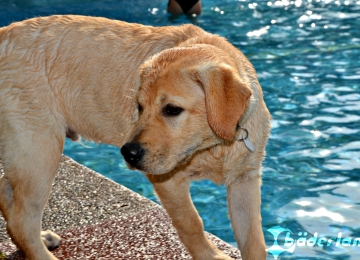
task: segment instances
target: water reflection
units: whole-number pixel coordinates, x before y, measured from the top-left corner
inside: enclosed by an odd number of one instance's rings
[[[351,181],[338,184],[327,184],[308,190],[319,194],[318,196],[308,197],[304,197],[296,199],[277,210],[277,214],[282,217],[282,221],[293,218],[293,213],[296,212],[297,226],[290,229],[294,234],[305,231],[309,234],[317,233],[318,237],[322,237],[336,241],[336,237],[341,233],[342,238],[349,237],[353,239],[360,237],[358,232],[353,228],[358,226],[360,207],[360,189],[359,191],[360,182]],[[360,255],[360,247],[345,247],[334,243],[332,247],[323,249],[323,253],[328,256],[323,259],[334,259],[336,255],[341,255],[345,254],[349,256],[347,259],[359,259]],[[293,255],[305,255],[309,257],[317,255],[315,250],[308,247],[297,247]],[[324,182],[335,182],[344,181],[347,179],[340,177],[330,180],[324,180]],[[283,259],[296,259],[289,256]]]

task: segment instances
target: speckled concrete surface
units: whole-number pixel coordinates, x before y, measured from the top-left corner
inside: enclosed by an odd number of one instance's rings
[[[54,231],[66,229],[81,225],[92,224],[106,220],[112,219],[129,214],[154,208],[159,206],[147,199],[87,168],[64,156],[62,159],[52,190],[48,205],[45,209],[43,220],[43,229],[50,229]],[[5,223],[2,217],[0,220],[0,243],[8,238],[5,231]],[[0,174],[3,175],[3,166],[0,164]]]
[[[48,205],[45,210],[43,220],[43,229],[50,229],[57,232],[62,238],[61,246],[52,252],[60,259],[192,259],[179,240],[175,230],[172,226],[170,220],[162,207],[89,169],[64,156],[59,168]],[[6,233],[4,219],[0,217],[0,251],[6,254],[8,259],[25,259],[11,242]],[[238,250],[210,234],[210,239],[221,249],[236,260],[241,258]],[[3,175],[3,168],[0,163],[0,175]]]

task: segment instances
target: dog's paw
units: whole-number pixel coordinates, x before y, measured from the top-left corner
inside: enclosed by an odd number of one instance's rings
[[[200,260],[232,260],[234,259],[220,251],[217,250],[218,252],[210,254],[205,254],[207,255],[202,254],[201,256],[197,255],[198,256],[193,256],[193,259]]]
[[[231,257],[224,254],[220,254],[218,255],[217,255],[212,259],[217,260],[233,260],[233,258],[231,258]]]
[[[46,247],[50,250],[57,248],[60,244],[61,238],[55,233],[49,230],[45,230],[47,231],[42,231],[41,234],[42,240]]]

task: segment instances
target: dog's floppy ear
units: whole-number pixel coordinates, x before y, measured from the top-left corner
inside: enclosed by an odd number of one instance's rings
[[[252,94],[251,89],[243,82],[241,80],[237,72],[230,66],[226,64],[221,64],[219,65],[207,65],[200,67],[192,68],[192,75],[196,81],[200,83],[204,89],[207,114],[209,124],[216,135],[223,139],[229,140],[233,140],[236,131],[236,127],[243,114],[245,113],[250,101],[250,97]]]

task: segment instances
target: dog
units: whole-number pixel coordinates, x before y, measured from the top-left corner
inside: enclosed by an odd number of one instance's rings
[[[270,114],[264,102],[262,90],[258,82],[254,68],[241,52],[222,37],[208,33],[193,25],[153,27],[102,18],[70,15],[58,15],[47,17],[40,17],[14,23],[0,29],[0,150],[6,173],[0,180],[0,209],[7,222],[7,230],[13,241],[25,254],[28,259],[57,259],[46,249],[60,245],[60,237],[51,231],[41,232],[41,219],[61,157],[66,136],[74,140],[80,136],[88,140],[115,145],[119,147],[129,167],[144,172],[154,186],[156,193],[171,219],[181,240],[194,259],[232,259],[217,248],[205,237],[202,222],[190,198],[189,187],[191,181],[206,178],[218,184],[226,185],[230,217],[236,240],[244,260],[260,260],[266,258],[265,243],[261,225],[260,206],[261,167],[270,130]]]

